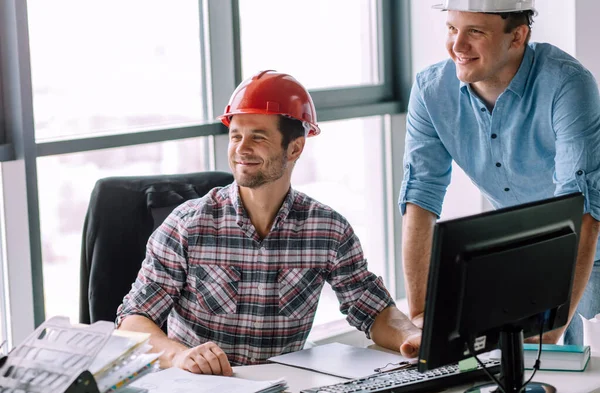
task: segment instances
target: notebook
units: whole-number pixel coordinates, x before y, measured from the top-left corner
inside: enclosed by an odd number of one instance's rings
[[[386,352],[367,348],[356,347],[339,343],[332,343],[318,346],[308,349],[290,353],[269,358],[270,361],[287,365],[306,369],[340,377],[345,378],[352,379],[364,377],[377,373],[376,369],[386,369],[390,367],[404,362],[415,363],[417,359],[408,359],[404,357],[399,353]]]
[[[542,348],[540,370],[557,371],[584,371],[590,359],[590,346],[566,345],[543,344]],[[538,344],[523,344],[524,350],[524,365],[526,369],[532,369],[536,359],[539,346]]]

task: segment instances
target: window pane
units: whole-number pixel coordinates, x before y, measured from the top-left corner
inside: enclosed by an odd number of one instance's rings
[[[319,123],[322,131],[318,137],[308,138],[304,151],[293,172],[292,183],[294,188],[331,207],[344,216],[352,226],[361,243],[370,270],[379,276],[385,277],[386,265],[385,256],[386,242],[384,213],[385,187],[382,122],[380,117]],[[330,286],[326,285],[322,294],[314,324],[324,323],[345,317],[339,312],[339,303]]]
[[[309,89],[351,86],[379,83],[377,37],[374,20],[375,10],[375,0],[243,0],[239,0],[240,16],[242,70],[244,79],[261,70],[271,69],[291,74]]]
[[[204,119],[202,96],[202,71],[200,59],[198,0],[181,0],[170,2],[155,0],[108,0],[97,2],[74,0],[28,0],[28,10],[35,124],[37,140],[42,139],[105,132],[110,133],[196,123]]]
[[[97,180],[105,177],[197,172],[207,170],[205,149],[207,145],[207,138],[192,139],[103,150],[96,151],[38,158],[38,179],[46,316],[63,315],[69,316],[73,322],[78,320],[79,269],[82,231],[84,220],[92,190]]]

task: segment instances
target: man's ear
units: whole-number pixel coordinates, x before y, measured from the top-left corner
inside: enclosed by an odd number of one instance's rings
[[[295,162],[300,156],[303,150],[305,145],[306,137],[302,136],[297,138],[290,142],[287,151],[288,160],[291,161]]]
[[[530,31],[528,26],[523,24],[518,26],[514,29],[512,33],[513,35],[513,40],[511,44],[512,47],[516,48],[520,48],[524,46]]]

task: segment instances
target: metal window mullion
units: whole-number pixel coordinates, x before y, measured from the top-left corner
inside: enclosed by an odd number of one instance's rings
[[[0,52],[2,79],[2,89],[5,123],[14,147],[16,160],[2,163],[2,173],[5,227],[4,238],[7,261],[9,304],[11,319],[12,343],[18,344],[38,325],[44,320],[44,294],[37,179],[32,90],[27,17],[27,2],[19,0],[5,0],[0,2]]]
[[[402,262],[402,216],[396,202],[398,198],[403,179],[403,160],[405,136],[405,129],[406,115],[402,114],[398,115],[390,116],[388,128],[389,126],[390,131],[387,137],[389,160],[388,164],[391,169],[391,177],[390,175],[392,200],[394,208],[391,215],[393,221],[391,225],[392,233],[389,238],[390,246],[392,250],[390,254],[395,259],[391,260],[392,267],[395,271],[395,297],[398,299],[405,297],[405,293],[404,276]]]
[[[410,10],[410,1],[382,0],[384,9],[382,22],[384,33],[384,64],[386,77],[391,79],[394,99],[400,103],[400,111],[405,112],[407,108],[412,81],[411,27]],[[394,269],[395,287],[395,299],[403,298],[405,294],[404,276],[402,261],[402,216],[396,203],[403,179],[403,161],[406,126],[406,115],[390,115],[388,127],[390,131],[387,137],[387,143],[390,148],[388,165],[391,170],[388,181],[391,182],[391,197],[394,208],[391,216],[393,221],[389,226],[392,232],[388,238],[390,243],[390,256],[393,257],[391,269]]]
[[[220,114],[226,106],[232,93],[237,85],[241,67],[239,27],[238,14],[238,2],[234,0],[204,0],[208,23],[207,24],[208,30],[205,36],[207,42],[205,54],[210,65],[207,75],[208,91],[211,96],[209,114],[211,120]],[[214,168],[218,170],[229,171],[227,156],[228,137],[224,136],[213,136],[213,146]]]
[[[410,1],[383,0],[386,8],[386,16],[383,21],[384,27],[385,46],[384,50],[385,56],[384,65],[389,70],[388,77],[392,77],[393,94],[395,99],[402,102],[402,112],[406,111],[408,105],[408,101],[413,80],[412,71],[411,32]]]
[[[378,0],[376,13],[375,17],[378,30],[378,34],[380,38],[376,44],[378,52],[379,64],[379,70],[382,83],[386,88],[386,92],[396,100],[400,100],[402,98],[395,96],[394,79],[394,57],[396,56],[394,43],[393,26],[401,21],[396,21],[392,15],[392,11],[395,6],[391,4],[392,0]]]
[[[209,123],[198,125],[145,131],[141,132],[133,132],[109,135],[95,135],[79,138],[68,139],[57,141],[41,141],[37,142],[37,157],[65,154],[111,148],[115,148],[138,145],[149,143],[155,143],[222,134],[226,132],[225,127],[219,123]]]
[[[387,93],[388,88],[384,85],[378,85],[356,86],[349,87],[325,89],[311,89],[310,92],[317,110],[317,118],[319,114],[319,109],[332,108],[337,108],[347,106],[369,105],[370,104],[393,101],[393,97]]]

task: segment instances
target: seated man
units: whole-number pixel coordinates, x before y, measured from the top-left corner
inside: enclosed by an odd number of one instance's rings
[[[229,128],[229,163],[235,179],[231,185],[211,190],[206,196],[180,204],[148,240],[146,256],[134,285],[118,310],[116,323],[121,329],[149,332],[154,351],[165,351],[160,359],[162,368],[174,366],[196,373],[232,375],[231,365],[263,364],[270,357],[302,349],[312,325],[321,290],[325,281],[330,283],[340,302],[340,309],[351,325],[364,332],[378,344],[414,358],[420,343],[420,330],[398,310],[380,278],[368,271],[360,243],[348,222],[336,211],[291,188],[292,171],[303,150],[306,136],[319,135],[314,106],[308,91],[291,76],[267,70],[246,80],[235,90],[221,119]],[[160,328],[166,320],[168,328],[168,338]]]

